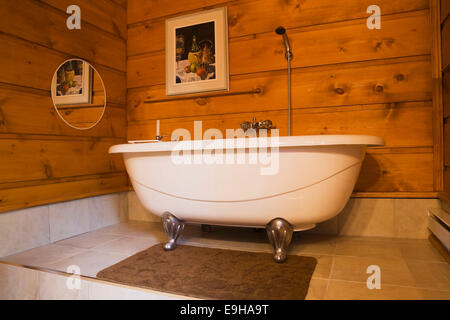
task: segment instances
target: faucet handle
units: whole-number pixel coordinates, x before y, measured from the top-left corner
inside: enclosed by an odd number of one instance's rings
[[[165,137],[169,137],[169,135],[163,134],[159,135],[158,135],[154,138],[159,141],[160,141],[164,139]]]
[[[272,121],[270,120],[267,120],[259,122],[259,128],[262,129],[271,129],[276,128],[273,125]]]
[[[241,130],[242,128],[244,131],[248,131],[247,130],[252,128],[253,126],[251,125],[253,124],[248,121],[244,121],[246,122],[240,123]]]

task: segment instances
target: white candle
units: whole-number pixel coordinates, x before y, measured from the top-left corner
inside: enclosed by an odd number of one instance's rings
[[[156,127],[156,136],[160,136],[160,120],[157,120]]]

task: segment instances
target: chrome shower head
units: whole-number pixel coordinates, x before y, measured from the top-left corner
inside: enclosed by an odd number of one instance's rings
[[[285,34],[286,30],[284,27],[280,26],[274,31],[278,34],[281,35]]]
[[[280,26],[274,31],[277,33],[277,34],[282,36],[283,38],[284,43],[286,51],[286,52],[285,56],[287,60],[291,60],[293,56],[292,52],[291,52],[289,40],[286,33],[286,29],[284,27]]]

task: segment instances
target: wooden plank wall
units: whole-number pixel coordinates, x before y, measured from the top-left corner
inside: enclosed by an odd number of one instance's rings
[[[440,71],[442,71],[442,90],[443,108],[444,130],[444,193],[440,195],[442,199],[450,203],[450,1],[446,0],[441,0],[440,19],[437,24],[437,28],[441,31],[441,46],[438,48],[441,49],[441,56]]]
[[[127,177],[121,157],[107,155],[108,146],[126,141],[126,1],[96,0],[23,0],[19,1],[0,0],[0,191],[0,212],[48,203],[127,190]],[[83,131],[70,128],[59,118],[54,109],[50,94],[51,79],[55,70],[62,61],[72,57],[78,57],[89,61],[99,72],[105,83],[108,101],[104,118],[95,128]],[[69,31],[66,27],[66,7],[72,4],[80,5],[82,15],[81,30]]]
[[[157,118],[161,120],[161,132],[170,135],[173,129],[183,127],[192,130],[194,120],[203,120],[203,130],[213,127],[222,129],[239,127],[239,123],[256,117],[261,120],[271,119],[283,135],[287,135],[287,76],[283,45],[280,37],[273,32],[280,25],[287,27],[294,55],[292,80],[293,98],[293,135],[314,134],[370,134],[382,136],[386,141],[386,147],[369,149],[354,196],[367,197],[436,197],[441,187],[435,168],[439,152],[433,144],[433,96],[431,70],[431,33],[429,0],[384,0],[377,3],[381,8],[382,18],[380,30],[370,30],[366,27],[367,7],[374,2],[370,0],[315,0],[293,1],[265,0],[179,0],[175,6],[172,1],[154,0],[128,0],[127,78],[128,98],[128,139],[154,139]],[[165,19],[221,6],[228,6],[230,73],[230,92],[260,88],[262,93],[245,96],[226,96],[185,99],[181,101],[165,101],[165,54],[164,47]],[[144,100],[163,100],[156,103],[144,104]]]

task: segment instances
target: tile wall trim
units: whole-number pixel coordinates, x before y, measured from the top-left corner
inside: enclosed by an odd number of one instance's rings
[[[38,242],[33,239],[29,244],[20,248],[20,250],[13,249],[0,252],[0,258],[15,254],[45,245],[53,243],[104,227],[128,220],[128,192],[115,193],[67,201],[11,211],[0,214],[0,222],[2,218],[6,219],[6,215],[25,214],[41,209],[46,212],[48,226],[43,230],[36,230],[30,237],[46,239]],[[86,201],[85,210],[89,211],[83,216],[87,220],[87,227],[81,228],[76,228],[65,234],[58,234],[58,238],[54,236],[54,229],[56,224],[52,226],[51,212],[54,216],[55,212],[50,209],[63,208],[67,205],[69,211],[74,211],[74,207],[81,206]],[[117,216],[110,216],[106,215],[99,210],[99,204],[105,204],[101,201],[111,204]],[[79,223],[75,220],[81,217],[76,214],[76,209],[72,215],[68,214],[73,219],[73,223]],[[26,219],[40,219],[39,215],[30,214]],[[0,233],[0,243],[6,243],[12,239],[3,239]],[[18,229],[18,226],[11,225],[10,228]],[[17,244],[10,247],[17,248]]]

